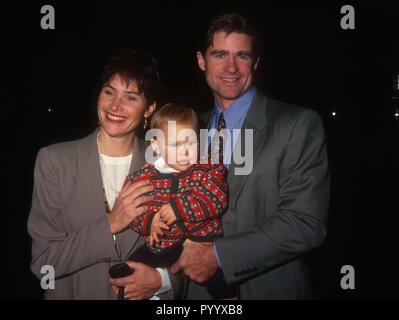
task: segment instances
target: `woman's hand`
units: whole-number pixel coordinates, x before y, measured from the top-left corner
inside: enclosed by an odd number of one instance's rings
[[[163,235],[163,233],[162,229],[164,229],[168,230],[169,228],[166,224],[161,221],[160,220],[160,215],[158,211],[154,216],[151,224],[150,235],[150,245],[154,245],[153,244],[154,239],[158,244],[159,242],[158,234],[159,236]]]
[[[148,206],[144,205],[147,202],[151,201],[154,198],[151,196],[142,196],[145,194],[150,192],[154,190],[153,186],[150,184],[149,180],[132,183],[129,181],[127,185],[123,188],[118,198],[117,198],[113,208],[111,212],[108,216],[110,227],[112,234],[118,233],[125,229],[133,220],[136,217],[144,213],[148,210]]]
[[[135,270],[133,274],[129,276],[122,278],[115,279],[109,278],[109,282],[111,283],[113,291],[118,295],[118,287],[125,286],[124,295],[125,299],[130,300],[140,300],[149,298],[153,296],[162,286],[162,280],[161,276],[158,271],[144,264],[130,261],[126,261],[130,268]]]

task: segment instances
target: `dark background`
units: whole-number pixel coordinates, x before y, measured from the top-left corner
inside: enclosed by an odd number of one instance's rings
[[[122,3],[116,1],[87,4],[47,1],[1,8],[1,119],[2,155],[1,180],[3,184],[1,238],[3,245],[1,267],[3,282],[0,298],[5,299],[37,299],[41,297],[39,282],[29,270],[31,244],[26,225],[31,203],[34,162],[39,149],[47,144],[83,137],[93,130],[96,121],[95,106],[96,84],[103,65],[111,55],[122,49],[145,49],[159,58],[162,68],[164,90],[161,102],[172,101],[188,103],[200,111],[212,105],[212,99],[196,64],[195,55],[196,36],[213,16],[232,11],[249,17],[265,34],[265,54],[261,67],[258,87],[272,97],[313,109],[321,115],[326,129],[332,177],[331,205],[328,235],[324,245],[309,256],[319,299],[354,299],[399,298],[397,287],[399,283],[397,254],[399,157],[397,152],[399,139],[398,121],[394,119],[395,107],[392,103],[392,78],[398,71],[398,41],[399,19],[398,8],[389,3],[367,4],[363,1],[337,1],[328,5],[301,3],[296,5],[273,1],[215,3],[204,1],[199,2],[151,1]],[[41,30],[40,7],[49,3],[55,7],[55,30]],[[341,30],[341,6],[351,4],[355,9],[355,30]],[[355,269],[355,290],[342,290],[340,285],[342,265],[352,265]]]

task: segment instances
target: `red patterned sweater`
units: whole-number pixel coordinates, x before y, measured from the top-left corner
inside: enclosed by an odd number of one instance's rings
[[[166,253],[172,248],[180,244],[187,238],[193,241],[210,241],[223,234],[220,216],[226,210],[228,203],[227,195],[228,189],[225,179],[226,169],[223,164],[214,165],[209,162],[208,164],[196,164],[184,172],[176,173],[162,173],[153,167],[142,169],[128,176],[123,186],[129,181],[136,182],[149,179],[154,187],[152,194],[154,198],[151,202],[147,203],[149,209],[146,213],[136,217],[131,225],[134,230],[145,236],[147,245],[153,253],[158,254]],[[177,219],[175,223],[169,226],[169,230],[163,230],[164,234],[158,243],[149,244],[149,237],[152,219],[161,206],[170,203]]]

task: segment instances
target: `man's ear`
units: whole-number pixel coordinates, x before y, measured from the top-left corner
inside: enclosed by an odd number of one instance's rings
[[[260,60],[260,56],[258,56],[255,63],[253,67],[254,71],[256,71],[258,67]]]
[[[203,56],[201,52],[199,51],[197,51],[197,61],[199,66],[202,71],[205,71],[205,66],[206,66],[204,57]]]
[[[155,101],[154,102],[152,105],[148,106],[144,114],[144,115],[146,118],[150,117],[155,110],[157,105]]]

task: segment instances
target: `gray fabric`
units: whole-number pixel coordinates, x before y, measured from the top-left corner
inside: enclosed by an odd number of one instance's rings
[[[31,270],[39,279],[43,276],[40,272],[42,265],[50,265],[54,267],[56,280],[54,290],[48,289],[45,293],[45,299],[116,299],[116,295],[112,290],[108,280],[108,270],[114,264],[126,259],[133,250],[144,243],[144,239],[130,228],[117,235],[117,240],[115,246],[106,215],[96,140],[98,129],[87,137],[83,139],[51,145],[40,150],[37,157],[34,173],[34,187],[32,205],[28,221],[28,231],[32,238],[32,257]],[[145,151],[148,144],[136,137],[134,141],[134,150],[130,169],[131,173],[141,168],[145,162]],[[176,279],[172,279],[172,284],[177,285]],[[166,299],[171,297],[165,294]]]
[[[232,162],[227,177],[229,188],[229,207],[222,219],[225,237],[216,240],[217,250],[227,284],[239,284],[239,299],[308,299],[313,297],[308,268],[305,263],[304,254],[321,245],[326,235],[327,217],[329,202],[330,179],[324,132],[321,119],[315,112],[268,98],[257,90],[244,123],[243,129],[253,129],[253,171],[248,175],[235,175],[234,170],[239,166]],[[190,281],[185,294],[186,299],[209,299],[206,289]],[[237,145],[234,152],[238,152]]]

